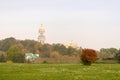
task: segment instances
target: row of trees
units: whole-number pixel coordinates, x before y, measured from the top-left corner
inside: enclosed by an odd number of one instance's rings
[[[8,60],[10,60],[14,62],[23,62],[25,61],[24,58],[25,53],[31,52],[34,53],[39,54],[42,59],[42,57],[45,58],[57,58],[61,56],[65,56],[72,57],[70,56],[78,57],[79,55],[79,58],[82,52],[82,49],[80,48],[76,49],[76,48],[69,47],[67,48],[62,44],[46,44],[42,45],[38,42],[33,40],[16,40],[15,38],[11,37],[9,38],[7,38],[3,40],[0,40],[0,62],[4,62]],[[115,48],[101,48],[100,51],[97,51],[98,57],[98,58],[102,60],[109,59],[116,59],[120,61],[120,50],[119,50]]]
[[[46,44],[42,45],[38,42],[33,40],[16,40],[15,38],[11,37],[0,41],[0,59],[2,59],[2,60],[0,60],[2,62],[7,61],[5,60],[10,60],[14,62],[24,62],[24,57],[25,53],[31,52],[37,54],[39,54],[42,59],[42,57],[44,58],[48,58],[52,57],[53,58],[58,58],[56,57],[61,56],[67,55],[69,56],[81,54],[81,53],[80,49],[76,49],[71,47],[66,48],[63,44]],[[3,58],[4,58],[5,58],[4,61]]]

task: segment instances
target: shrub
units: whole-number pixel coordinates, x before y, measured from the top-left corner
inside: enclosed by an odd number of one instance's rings
[[[5,62],[8,64],[12,64],[13,62],[9,60],[10,61]]]
[[[0,62],[6,62],[6,56],[5,52],[0,51]]]
[[[41,63],[45,64],[49,63],[45,60]]]
[[[84,65],[90,65],[97,60],[97,54],[95,50],[91,49],[82,49],[81,60]]]

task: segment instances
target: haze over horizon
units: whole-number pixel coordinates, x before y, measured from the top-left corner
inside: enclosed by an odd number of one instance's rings
[[[100,49],[101,48],[109,48],[113,47],[116,48],[120,48],[120,36],[119,38],[120,32],[120,4],[119,6],[120,0],[1,0],[0,3],[0,40],[3,39],[10,37],[14,37],[17,39],[22,39],[22,40],[26,39],[30,39],[37,40],[39,34],[38,31],[41,23],[42,24],[43,24],[45,28],[46,33],[45,31],[46,41],[48,43],[64,43],[68,42],[72,40],[78,43],[78,45],[84,48]]]

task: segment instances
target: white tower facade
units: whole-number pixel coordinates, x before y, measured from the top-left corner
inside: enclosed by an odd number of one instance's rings
[[[42,44],[46,43],[45,42],[45,37],[44,32],[45,34],[45,29],[42,23],[41,25],[39,31],[38,41]]]

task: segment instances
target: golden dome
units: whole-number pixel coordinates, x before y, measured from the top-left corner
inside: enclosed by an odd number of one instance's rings
[[[39,31],[40,33],[44,33],[45,31],[43,24],[41,24]]]

